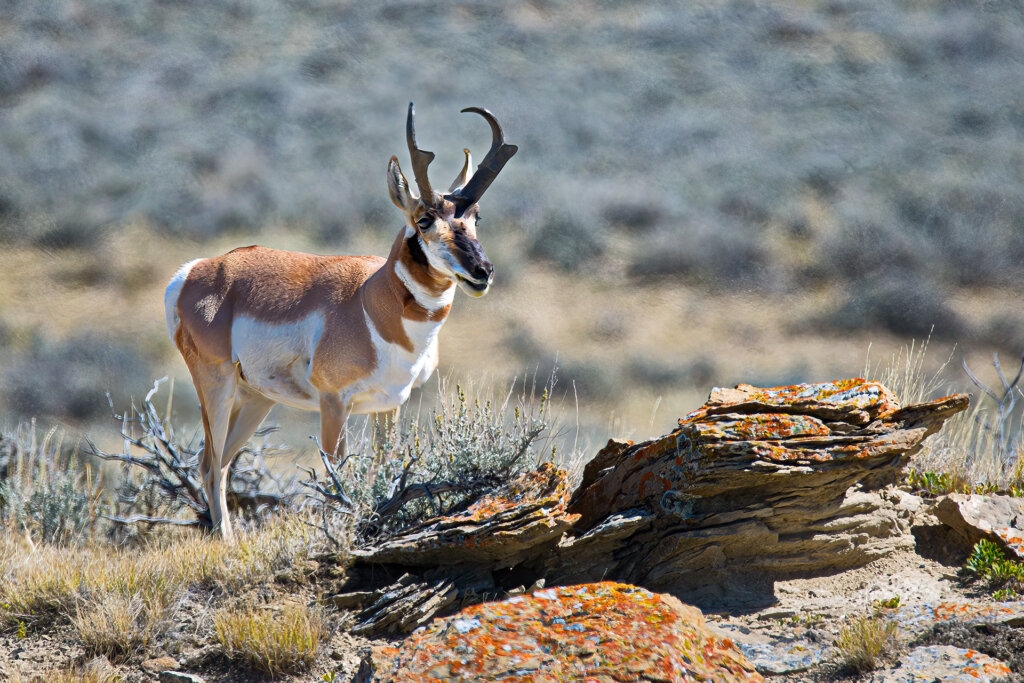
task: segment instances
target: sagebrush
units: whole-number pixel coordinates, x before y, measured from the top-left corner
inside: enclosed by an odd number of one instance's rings
[[[84,530],[94,532],[99,515],[105,512],[99,470],[83,464],[77,446],[68,439],[64,430],[54,426],[41,435],[34,421],[20,423],[15,429],[0,431],[0,524],[32,542],[39,541],[61,545],[78,542],[84,538]]]

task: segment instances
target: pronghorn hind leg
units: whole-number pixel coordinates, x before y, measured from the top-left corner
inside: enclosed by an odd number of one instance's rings
[[[219,529],[222,536],[229,541],[232,536],[230,522],[227,512],[225,478],[220,464],[227,440],[237,390],[235,369],[230,362],[216,363],[203,363],[192,360],[188,365],[200,399],[204,428],[204,450],[199,466],[210,514],[213,529]]]
[[[204,431],[203,451],[199,458],[198,465],[200,480],[207,503],[208,511],[210,516],[211,530],[218,529],[220,521],[218,516],[219,508],[215,508],[212,504],[212,481],[211,472],[214,459],[212,447],[213,439],[211,434],[210,423],[206,410],[203,406],[202,393],[197,381],[196,388],[200,398],[201,415]]]
[[[240,388],[235,397],[224,447],[219,457],[218,465],[221,471],[220,485],[223,489],[224,502],[223,519],[227,520],[227,491],[230,486],[230,468],[235,456],[258,428],[272,408],[275,402],[250,390]],[[231,535],[230,524],[221,528],[227,528],[227,538]]]
[[[221,467],[228,467],[234,457],[259,427],[275,404],[273,400],[267,398],[250,390],[241,390],[236,397],[234,407],[230,421],[225,446],[221,458]]]

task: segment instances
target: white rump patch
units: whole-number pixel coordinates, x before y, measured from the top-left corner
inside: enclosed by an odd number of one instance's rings
[[[168,335],[173,342],[180,321],[177,310],[178,300],[184,284],[191,270],[201,259],[196,259],[182,265],[172,277],[165,291],[165,309],[166,323]]]

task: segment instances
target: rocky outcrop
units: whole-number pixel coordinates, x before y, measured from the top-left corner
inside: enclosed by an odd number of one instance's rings
[[[355,552],[348,582],[331,601],[359,608],[356,627],[363,633],[405,633],[456,604],[545,580],[549,585],[613,579],[669,592],[701,607],[725,608],[774,602],[773,580],[798,573],[832,573],[864,564],[900,548],[911,548],[910,521],[921,500],[892,488],[906,461],[945,419],[968,406],[966,395],[901,408],[893,395],[879,383],[856,379],[762,390],[748,385],[714,390],[705,405],[682,419],[672,434],[639,444],[611,440],[586,467],[579,487],[571,493],[565,472],[548,463],[480,499],[462,512],[438,518]]]
[[[341,592],[328,599],[335,605],[359,609],[353,631],[360,634],[397,634],[408,633],[459,601],[496,592],[492,573],[532,561],[549,552],[578,517],[565,512],[570,492],[566,472],[545,462],[537,470],[526,473],[492,493],[483,496],[461,513],[435,518],[375,545],[353,551],[354,565]],[[391,575],[394,567],[402,575],[396,580],[379,579]],[[365,591],[368,583],[379,584],[375,590]]]
[[[725,602],[771,600],[771,578],[803,573],[826,573],[861,566],[900,547],[912,547],[908,524],[913,510],[905,505],[904,496],[891,489],[908,457],[917,452],[925,438],[939,429],[944,420],[968,406],[968,396],[960,395],[901,408],[892,393],[876,382],[853,380],[767,389],[741,385],[733,389],[715,389],[703,407],[681,419],[676,432],[641,444],[610,442],[588,466],[567,511],[581,517],[547,565],[549,579],[558,582],[607,576],[674,593],[703,606],[718,606]]]
[[[1021,498],[1004,495],[992,495],[951,493],[938,499],[930,511],[953,533],[954,541],[969,549],[979,540],[987,539],[1002,547],[1010,556],[1020,561],[1024,560],[1024,502]]]
[[[660,595],[634,586],[604,582],[546,589],[500,601],[469,607],[450,617],[436,620],[396,646],[377,647],[366,657],[355,680],[362,683],[432,680],[469,681],[550,681],[581,680],[609,683],[626,680],[681,681],[685,680],[754,681],[763,680],[732,642],[708,630],[701,612],[667,595]]]

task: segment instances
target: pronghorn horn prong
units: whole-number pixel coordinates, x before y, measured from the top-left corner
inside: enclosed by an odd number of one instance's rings
[[[472,165],[472,157],[469,148],[464,148],[465,161],[461,171],[449,188],[449,194],[456,192],[460,188],[464,186],[468,181],[470,177],[470,169]]]
[[[518,150],[518,146],[505,143],[504,135],[500,125],[496,119],[488,110],[478,107],[469,107],[461,110],[464,114],[468,112],[480,114],[490,125],[492,132],[492,144],[490,149],[471,178],[462,189],[455,193],[452,197],[458,207],[458,213],[461,214],[468,207],[478,202],[480,198],[508,161]]]
[[[414,106],[410,101],[407,118],[407,142],[410,154],[414,178],[420,192],[421,199],[429,206],[433,205],[433,194],[428,177],[427,169],[434,157],[434,153],[419,149],[416,142],[414,123]]]

